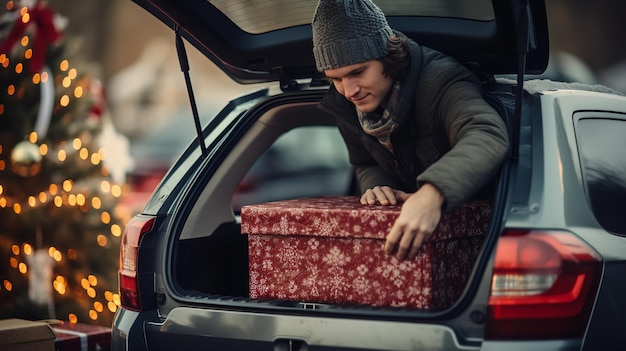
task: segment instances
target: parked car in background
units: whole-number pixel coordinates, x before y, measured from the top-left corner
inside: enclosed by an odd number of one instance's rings
[[[539,74],[547,67],[549,48],[544,0],[375,1],[388,16],[389,25],[424,44],[453,56],[479,74],[511,131],[511,151],[502,167],[488,230],[461,296],[449,307],[438,309],[312,303],[308,301],[250,298],[247,236],[241,234],[239,209],[243,204],[295,197],[335,194],[355,195],[350,168],[332,117],[322,113],[316,106],[329,85],[315,70],[312,52],[310,21],[317,2],[308,0],[268,1],[230,0],[133,0],[177,33],[177,43],[185,74],[184,41],[198,49],[236,81],[245,83],[274,82],[266,88],[231,101],[204,126],[197,125],[200,132],[160,181],[141,213],[128,223],[123,234],[119,272],[121,304],[113,323],[112,350],[529,350],[612,350],[626,346],[626,220],[626,181],[626,97],[600,86],[539,80],[526,82],[521,90],[517,80],[503,77],[522,73]],[[258,183],[272,188],[268,192],[254,191]],[[286,192],[300,188],[307,194]]]

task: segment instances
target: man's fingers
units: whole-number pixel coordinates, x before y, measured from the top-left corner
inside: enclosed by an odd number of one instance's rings
[[[407,232],[400,236],[390,234],[387,238],[385,245],[385,253],[389,255],[393,255],[400,260],[411,259],[417,255],[423,243],[425,235],[421,233],[416,234],[411,232]]]
[[[412,230],[405,226],[399,225],[396,221],[386,238],[384,249],[386,254],[395,256],[398,260],[410,259],[414,258],[418,253],[424,241],[428,234],[426,231],[416,229]]]
[[[420,249],[423,243],[425,235],[421,234],[416,235],[412,242],[411,248],[406,258],[408,259],[412,259],[416,256]]]
[[[391,187],[385,186],[375,186],[372,191],[378,201],[382,205],[395,205],[396,203],[395,191]]]
[[[390,205],[396,205],[400,202],[405,201],[411,194],[406,193],[400,190],[396,190],[388,186],[377,186],[366,190],[362,195],[360,199],[360,203],[370,205],[380,204],[385,206]]]
[[[421,244],[422,239],[423,235],[416,231],[406,229],[400,240],[397,251],[395,255],[398,259],[403,260],[411,257],[411,253],[415,253]],[[418,246],[415,250],[416,241]]]
[[[398,247],[398,241],[399,241],[402,234],[399,230],[396,230],[395,225],[387,236],[385,243],[384,249],[386,254],[390,255],[394,255]]]
[[[389,200],[388,200],[384,190],[382,187],[378,186],[377,186],[372,189],[373,193],[378,201],[381,205],[387,205],[389,204]]]
[[[374,205],[376,202],[376,197],[371,189],[369,189],[361,196],[360,203],[366,205]]]
[[[385,196],[388,201],[388,204],[395,205],[397,204],[395,190],[389,187],[382,187],[382,190]]]

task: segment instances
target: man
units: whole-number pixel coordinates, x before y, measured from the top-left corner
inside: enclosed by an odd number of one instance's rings
[[[402,34],[390,28],[381,9],[369,0],[320,0],[317,6],[312,23],[313,35],[313,50],[317,67],[333,83],[320,104],[320,108],[334,116],[346,144],[362,192],[361,203],[389,205],[402,202],[401,212],[386,239],[385,252],[400,259],[414,258],[425,239],[432,234],[439,222],[442,211],[453,210],[476,195],[492,181],[507,153],[509,142],[505,123],[499,115],[483,98],[480,82],[471,72],[452,58],[434,50],[419,45]]]

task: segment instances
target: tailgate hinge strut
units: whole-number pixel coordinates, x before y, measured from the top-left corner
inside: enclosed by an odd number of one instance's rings
[[[205,144],[196,103],[189,73],[189,65],[188,58],[182,38],[179,32],[180,27],[176,25],[175,32],[175,38],[178,57],[182,71],[184,75],[189,98],[192,110],[193,117],[199,145],[201,149],[202,157],[206,157],[208,154]]]

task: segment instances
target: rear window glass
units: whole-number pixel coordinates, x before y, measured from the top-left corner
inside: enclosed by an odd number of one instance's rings
[[[209,0],[212,4],[243,30],[250,33],[257,34],[294,26],[310,24],[317,4],[317,0]],[[464,18],[473,20],[488,21],[494,19],[494,14],[490,0],[423,0],[419,1],[377,0],[375,2],[387,16],[419,16]]]
[[[623,217],[626,213],[626,151],[626,116],[616,116],[616,118],[585,118],[578,121],[577,130],[578,145],[583,173],[583,177],[586,185],[588,199],[592,207],[594,215],[602,227],[608,231],[626,236],[626,221]]]
[[[293,129],[280,136],[277,140],[256,162],[239,185],[233,200],[233,211],[238,214],[241,206],[256,203],[325,195],[348,195],[351,189],[352,171],[349,161],[348,153],[340,133],[336,127],[326,126],[307,126]]]

